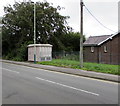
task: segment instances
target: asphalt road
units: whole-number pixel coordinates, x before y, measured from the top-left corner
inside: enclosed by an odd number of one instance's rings
[[[99,80],[94,79],[85,77],[83,77],[72,75],[65,74],[57,72],[53,72],[46,70],[34,68],[18,65],[6,63],[2,63],[2,100],[3,104],[118,104],[118,85],[117,83]]]

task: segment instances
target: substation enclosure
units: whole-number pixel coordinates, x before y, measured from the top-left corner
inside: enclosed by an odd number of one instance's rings
[[[34,61],[34,54],[36,54],[36,61],[40,62],[41,61],[51,61],[52,59],[52,45],[48,44],[31,44],[29,45],[28,46],[28,61]]]

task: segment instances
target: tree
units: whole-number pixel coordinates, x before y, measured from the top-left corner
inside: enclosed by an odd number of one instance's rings
[[[70,32],[60,37],[61,40],[63,45],[65,45],[66,49],[65,47],[65,51],[79,51],[80,45],[80,39],[79,41],[80,37],[80,33],[78,32]],[[83,36],[83,41],[85,41],[85,36]]]
[[[17,56],[21,47],[26,47],[20,45],[29,44],[24,42],[32,42],[33,40],[33,22],[34,18],[33,14],[34,10],[34,7],[32,2],[25,2],[20,3],[16,2],[13,6],[10,5],[5,7],[4,10],[6,14],[5,15],[3,18],[2,22],[3,24],[3,36],[2,40],[3,46],[3,55],[7,55],[8,53],[12,55],[11,57]],[[43,44],[49,43],[53,45],[53,49],[64,49],[64,46],[62,46],[62,42],[60,41],[59,37],[69,32],[70,28],[71,27],[67,26],[67,22],[65,21],[70,17],[60,15],[58,11],[59,10],[61,10],[61,7],[59,6],[56,8],[55,8],[50,4],[47,2],[37,2],[36,5],[36,39],[37,43],[45,43]]]

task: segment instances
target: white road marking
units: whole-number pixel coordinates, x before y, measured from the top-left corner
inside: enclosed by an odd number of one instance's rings
[[[20,65],[22,67],[33,69],[39,70],[42,71],[40,70],[52,73],[62,74],[65,75],[75,77],[86,79],[93,80],[106,83],[115,84],[116,85],[117,84],[118,86],[118,83],[116,82],[107,81],[105,80],[92,78],[81,76],[69,74],[60,72],[48,70],[46,69],[44,69],[40,68],[42,69],[38,68],[32,67]],[[5,64],[16,65],[18,64],[5,63]],[[24,71],[28,71],[30,70],[26,70]]]
[[[65,87],[73,89],[79,91],[91,94],[97,96],[99,96],[99,94],[91,92],[81,89],[80,89],[70,86],[59,83],[52,81],[41,78],[37,77],[35,78],[37,79],[51,83],[59,85]]]
[[[13,72],[19,74],[21,72],[13,71],[5,68],[1,68],[10,72]]]
[[[45,69],[40,68],[42,69],[38,68],[37,68],[26,66],[21,66],[24,67],[32,69],[36,69],[42,71],[49,72],[50,73],[61,74],[73,77],[78,77],[79,78],[86,79],[93,80],[106,83],[117,84],[118,86],[118,83],[117,82],[113,82],[105,80],[92,78],[82,76],[69,74],[61,72],[54,71]],[[30,70],[26,70],[24,71],[28,71]]]

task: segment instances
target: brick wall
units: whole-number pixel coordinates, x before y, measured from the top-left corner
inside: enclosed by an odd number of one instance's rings
[[[98,62],[98,47],[94,47],[94,52],[91,52],[91,47],[85,47],[84,50],[84,62]]]
[[[97,63],[110,64],[120,64],[120,42],[119,44],[120,40],[120,35],[116,35],[118,36],[115,36],[111,39],[105,42],[101,45],[96,47],[94,47],[94,51],[92,54],[91,49],[91,47],[84,47],[84,62],[93,62]],[[106,52],[104,49],[106,46]]]

